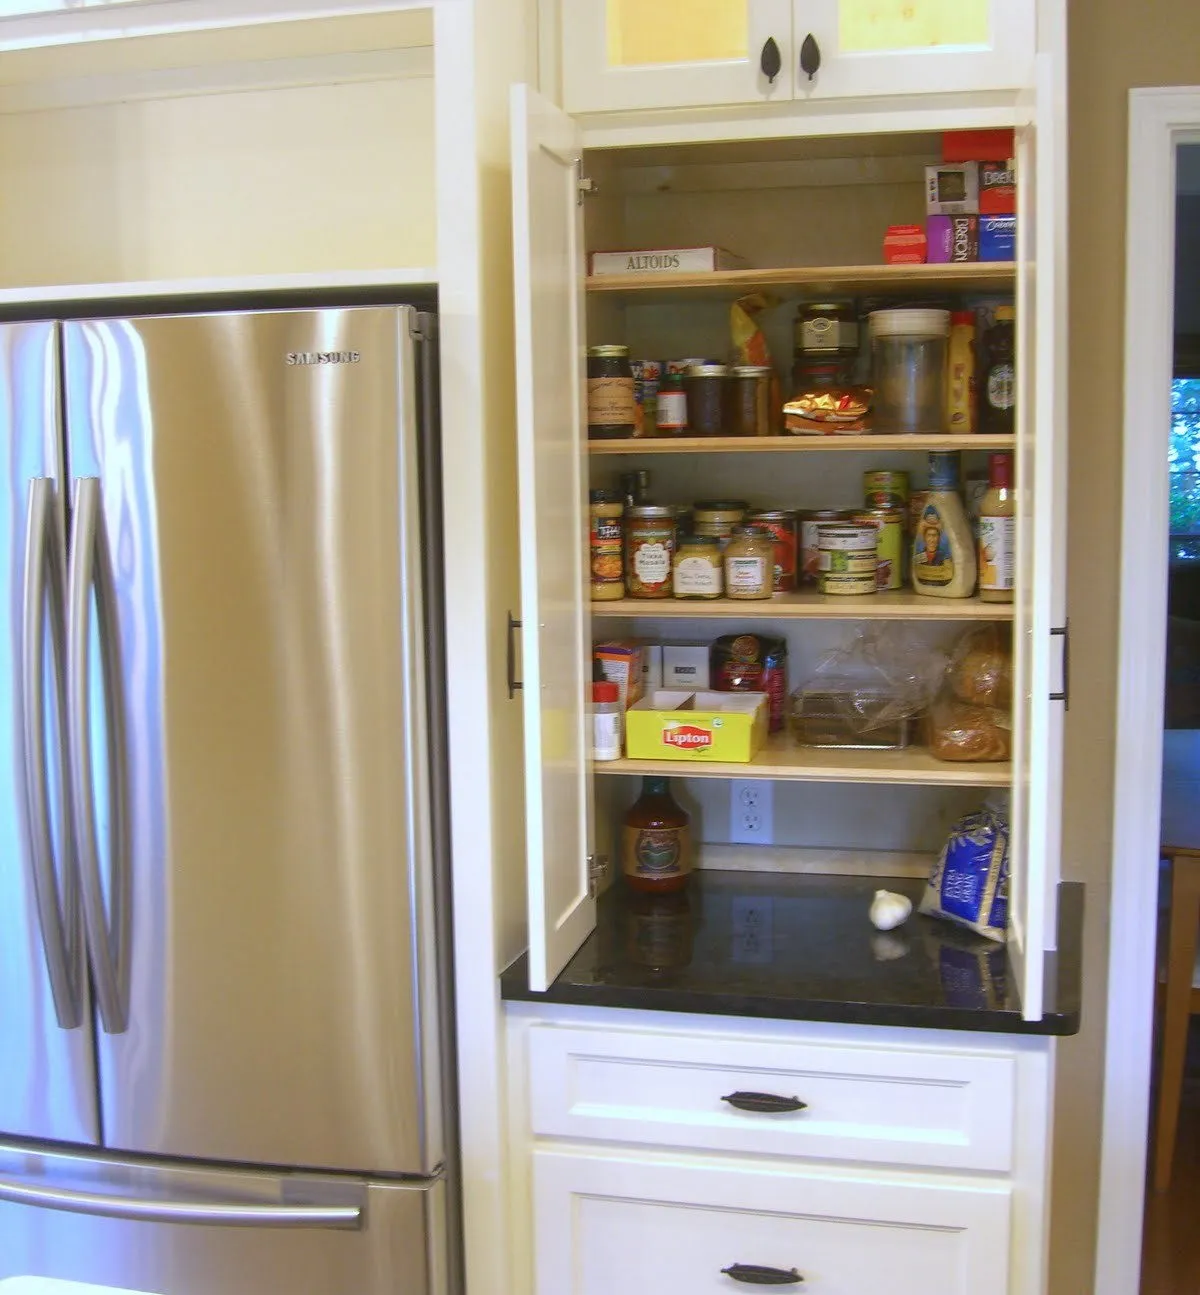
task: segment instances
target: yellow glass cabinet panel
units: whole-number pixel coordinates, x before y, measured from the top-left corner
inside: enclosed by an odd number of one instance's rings
[[[745,59],[749,49],[749,0],[607,0],[606,15],[608,64],[615,68],[654,64],[698,63]]]
[[[985,48],[990,40],[992,0],[841,0],[838,7],[839,43],[842,52],[893,51],[953,47],[958,49]]]

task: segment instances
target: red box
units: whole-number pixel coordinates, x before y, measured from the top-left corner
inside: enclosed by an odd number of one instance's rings
[[[1009,128],[944,132],[942,139],[942,162],[984,161],[994,158],[1012,158],[1015,154],[1015,144],[1014,131]]]
[[[923,264],[926,259],[926,237],[924,229],[918,225],[893,225],[888,227],[883,244],[884,264]]]
[[[980,161],[978,165],[979,183],[978,187],[979,211],[980,215],[1011,215],[1016,213],[1016,181],[1015,164],[1012,160],[1004,161]]]

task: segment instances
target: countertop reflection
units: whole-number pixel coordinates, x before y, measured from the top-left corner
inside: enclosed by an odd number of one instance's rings
[[[918,901],[924,883],[911,880],[700,870],[683,894],[655,897],[636,894],[619,882],[599,901],[596,929],[545,994],[530,991],[524,955],[502,974],[502,992],[505,999],[740,1016],[1014,1033],[1072,1034],[1079,1026],[1079,943],[1082,920],[1082,886],[1060,886],[1059,949],[1047,958],[1047,999],[1039,1020],[1024,1021],[1006,948],[935,919],[915,915],[894,932],[878,932],[869,924],[868,909],[875,889],[888,888]]]

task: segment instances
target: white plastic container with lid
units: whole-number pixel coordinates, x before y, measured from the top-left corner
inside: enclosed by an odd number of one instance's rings
[[[874,408],[874,430],[878,433],[939,433],[945,431],[945,391],[950,312],[938,309],[891,309],[872,312],[869,317]]]

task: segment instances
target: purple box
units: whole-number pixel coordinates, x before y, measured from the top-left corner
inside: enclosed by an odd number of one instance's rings
[[[971,262],[979,260],[979,217],[973,215],[951,216],[934,215],[926,218],[927,260],[931,263]]]
[[[984,261],[1015,261],[1016,216],[1012,215],[980,216],[979,227],[979,260]]]

